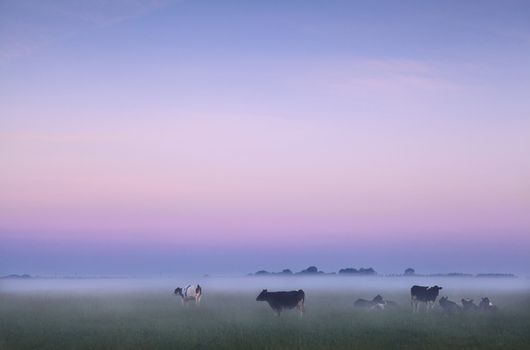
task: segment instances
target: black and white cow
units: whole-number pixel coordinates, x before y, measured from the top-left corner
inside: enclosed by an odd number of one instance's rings
[[[381,295],[378,295],[371,300],[361,299],[363,298],[357,299],[354,303],[354,307],[370,310],[384,310],[385,308],[385,302]]]
[[[492,303],[488,297],[484,298],[482,298],[481,301],[478,306],[481,311],[494,312],[498,311],[497,310],[497,307],[494,305]]]
[[[178,287],[174,290],[174,294],[181,297],[181,300],[184,305],[190,301],[195,301],[195,304],[200,304],[200,302],[202,295],[202,290],[201,286],[197,284],[198,285],[189,285],[183,288]]]
[[[465,298],[466,299],[461,299],[461,302],[463,307],[463,311],[466,312],[475,312],[479,310],[479,306],[478,306],[474,303],[473,299]]]
[[[431,308],[432,309],[439,294],[439,290],[443,288],[436,285],[432,287],[414,285],[411,289],[411,305],[414,313],[415,312],[419,311],[419,303],[421,302],[426,304],[426,309],[427,313]]]
[[[300,312],[300,317],[302,317],[305,310],[304,306],[305,298],[305,294],[303,290],[293,291],[287,291],[269,292],[265,288],[256,298],[257,301],[266,301],[269,305],[275,312],[278,317],[283,309],[292,309],[296,307]]]
[[[448,300],[448,297],[441,297],[439,301],[439,303],[443,311],[449,315],[457,314],[461,312],[463,310],[462,309],[459,305],[452,301]]]

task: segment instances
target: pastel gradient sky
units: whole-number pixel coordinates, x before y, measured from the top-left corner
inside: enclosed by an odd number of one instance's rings
[[[261,269],[276,270],[287,267],[297,270],[314,263],[326,271],[348,266],[372,266],[380,272],[400,272],[410,265],[423,272],[530,272],[530,3],[526,1],[236,1],[66,1],[8,0],[0,2],[0,273],[47,274],[145,274],[190,272],[203,273],[244,273]]]

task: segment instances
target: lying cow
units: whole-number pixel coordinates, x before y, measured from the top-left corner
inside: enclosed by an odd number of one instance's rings
[[[426,310],[427,312],[434,307],[435,301],[439,294],[439,291],[443,288],[436,285],[432,287],[420,286],[414,285],[411,289],[411,305],[414,313],[415,312],[419,311],[419,303],[421,302],[426,304]]]
[[[385,307],[385,302],[383,298],[379,295],[378,295],[371,300],[361,299],[363,298],[357,299],[354,303],[354,307],[370,310],[383,310]]]
[[[494,312],[498,311],[497,310],[497,307],[491,303],[490,299],[486,297],[487,298],[482,298],[481,301],[478,306],[481,311]]]
[[[302,317],[305,310],[304,305],[305,298],[305,294],[303,290],[293,291],[289,291],[269,292],[265,288],[256,298],[257,301],[266,301],[272,309],[276,312],[277,316],[280,316],[281,311],[284,309],[292,309],[296,307],[300,312],[300,317]]]
[[[195,301],[195,304],[200,304],[200,302],[202,295],[202,289],[200,285],[189,285],[181,289],[180,287],[179,287],[174,290],[174,294],[181,297],[181,300],[184,305],[190,301]]]
[[[478,306],[474,303],[473,299],[465,298],[467,299],[461,299],[461,302],[463,307],[463,311],[466,312],[475,312],[479,310],[479,306]]]
[[[389,300],[385,300],[385,308],[388,309],[392,309],[394,310],[398,308],[398,303],[394,301]]]
[[[356,300],[353,307],[361,308],[369,310],[377,310],[396,309],[398,305],[396,302],[388,300],[383,299],[382,295],[378,295],[371,300],[362,299],[362,298]]]
[[[448,297],[444,297],[440,298],[439,303],[443,311],[449,315],[461,313],[462,309],[459,305],[452,301],[448,300]]]

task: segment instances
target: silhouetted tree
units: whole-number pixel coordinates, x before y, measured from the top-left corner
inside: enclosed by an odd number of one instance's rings
[[[319,273],[318,268],[315,266],[311,266],[306,269],[299,272],[299,274],[315,274]]]
[[[370,267],[371,268],[361,268],[359,269],[359,273],[363,275],[375,275],[376,273],[374,269]]]
[[[408,276],[415,275],[415,270],[412,268],[407,268],[404,273],[404,275]]]

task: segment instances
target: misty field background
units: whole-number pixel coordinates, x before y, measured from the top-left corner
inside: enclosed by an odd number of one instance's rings
[[[68,280],[2,281],[0,285],[0,349],[273,349],[530,349],[530,295],[527,280],[501,280],[455,279],[416,281],[425,284],[438,284],[445,287],[441,294],[459,302],[462,297],[470,297],[478,301],[481,296],[489,296],[499,308],[499,313],[446,316],[436,307],[432,313],[411,314],[409,288],[414,281],[396,278],[379,279],[375,278],[241,278],[200,280],[205,291],[201,306],[183,306],[171,292],[179,283],[173,279],[159,280]],[[269,290],[304,288],[306,295],[306,313],[302,320],[296,311],[285,312],[277,318],[266,303],[254,301],[260,290],[269,286]],[[377,294],[400,303],[397,311],[369,312],[353,308],[355,298],[371,298]]]

